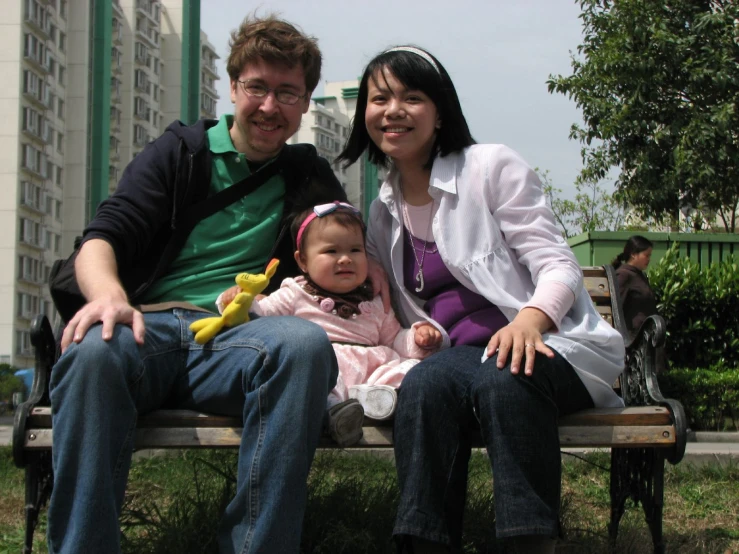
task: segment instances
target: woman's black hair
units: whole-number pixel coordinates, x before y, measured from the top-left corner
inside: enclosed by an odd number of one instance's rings
[[[654,247],[651,241],[644,237],[639,235],[632,235],[627,241],[622,252],[612,261],[613,268],[617,268],[624,263],[628,261],[631,257],[649,249]]]
[[[429,97],[436,107],[440,121],[440,126],[426,167],[430,168],[436,155],[444,156],[461,150],[475,143],[463,113],[456,90],[447,72],[438,60],[429,54],[436,64],[438,71],[419,54],[402,50],[384,51],[371,60],[365,69],[360,83],[352,129],[344,149],[336,159],[345,162],[346,167],[357,161],[364,151],[369,148],[369,161],[383,167],[387,167],[387,156],[371,141],[364,122],[368,98],[369,79],[374,79],[386,69],[410,90],[419,90]]]

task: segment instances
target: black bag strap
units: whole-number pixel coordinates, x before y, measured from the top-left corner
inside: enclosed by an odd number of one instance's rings
[[[171,236],[161,255],[161,260],[172,260],[183,247],[189,235],[197,223],[218,212],[259,188],[282,169],[282,156],[249,176],[201,202],[197,203],[186,208],[183,214],[176,224]],[[135,300],[143,289],[158,276],[156,271],[139,289],[130,294],[131,301]]]
[[[207,218],[253,192],[280,171],[282,167],[281,157],[237,183],[230,186],[201,202],[192,205],[186,209],[174,230],[174,234],[183,232],[188,234],[198,222]]]

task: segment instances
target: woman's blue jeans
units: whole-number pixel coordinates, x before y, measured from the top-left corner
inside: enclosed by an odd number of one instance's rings
[[[48,549],[53,554],[116,553],[120,551],[119,517],[131,461],[136,417],[161,407],[173,407],[241,417],[244,423],[239,454],[236,495],[226,509],[218,536],[220,553],[298,552],[306,497],[306,480],[321,433],[327,393],[334,387],[338,372],[334,353],[324,331],[310,322],[292,317],[264,317],[224,331],[205,345],[194,344],[188,325],[205,314],[183,310],[145,314],[145,343],[138,347],[128,326],[117,325],[112,340],[102,341],[100,324],[92,328],[80,344],[70,346],[53,368],[51,379],[54,485],[48,516]]]
[[[458,346],[436,353],[412,368],[401,384],[394,426],[395,457],[400,489],[400,501],[394,532],[396,536],[408,535],[448,545],[455,551],[460,548],[467,483],[468,462],[471,454],[471,430],[479,428],[492,465],[497,538],[526,535],[557,536],[559,526],[561,463],[557,416],[594,406],[591,398],[573,368],[558,353],[553,360],[537,353],[533,376],[511,375],[509,364],[500,371],[496,366],[496,355],[481,364],[482,347]]]

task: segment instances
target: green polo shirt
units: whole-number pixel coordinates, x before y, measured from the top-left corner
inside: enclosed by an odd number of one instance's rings
[[[167,274],[155,282],[141,300],[142,304],[165,302],[188,302],[209,310],[216,310],[214,302],[220,293],[235,284],[235,275],[243,272],[260,273],[264,267],[277,237],[283,212],[285,188],[283,177],[277,174],[252,193],[196,225]],[[249,176],[251,172],[244,153],[236,152],[228,131],[233,123],[233,115],[224,115],[207,133],[212,159],[212,171],[210,196]]]

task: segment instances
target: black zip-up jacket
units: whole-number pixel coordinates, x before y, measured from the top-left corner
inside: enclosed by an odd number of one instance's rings
[[[211,182],[212,162],[206,130],[216,124],[217,120],[201,120],[190,126],[177,121],[133,159],[124,172],[115,193],[101,203],[94,218],[84,231],[81,243],[94,238],[103,239],[111,245],[115,253],[121,280],[133,305],[157,278],[164,274],[179,252],[179,248],[164,257],[166,246],[181,223],[181,217],[187,207],[208,198]],[[278,238],[270,256],[280,260],[277,274],[271,279],[269,291],[278,288],[284,277],[297,275],[299,270],[293,256],[294,249],[289,229],[293,216],[311,206],[336,200],[346,201],[346,195],[326,160],[318,156],[312,144],[285,145],[280,154],[283,167],[280,171],[285,181],[285,205]]]

